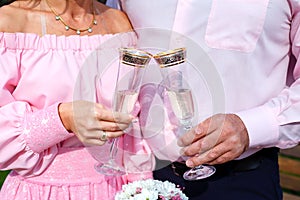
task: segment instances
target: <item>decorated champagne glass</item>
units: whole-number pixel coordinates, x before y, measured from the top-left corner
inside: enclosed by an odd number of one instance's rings
[[[181,135],[186,132],[190,130],[193,126],[194,110],[194,105],[192,93],[187,81],[188,79],[186,59],[186,48],[179,48],[177,49],[171,50],[154,55],[154,58],[160,66],[160,70],[163,78],[163,82],[165,86],[166,98],[167,98],[173,112],[180,124],[179,131]],[[214,166],[200,165],[189,170],[184,173],[183,178],[187,180],[197,180],[209,177],[210,176],[215,173],[216,170]]]
[[[142,81],[142,79],[146,66],[149,62],[151,58],[151,55],[143,51],[137,49],[129,48],[119,48],[119,63],[117,75],[117,80],[113,102],[113,111],[122,113],[135,115],[135,107],[138,97]],[[99,163],[95,165],[95,169],[102,174],[114,176],[118,175],[122,175],[126,173],[124,168],[116,162],[116,155],[118,151],[118,145],[119,139],[115,138],[110,141],[109,159],[107,163]],[[122,131],[126,134],[133,127],[129,127],[129,128]],[[133,120],[134,124],[137,120]]]

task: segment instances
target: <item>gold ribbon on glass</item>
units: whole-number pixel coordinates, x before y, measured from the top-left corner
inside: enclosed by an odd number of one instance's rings
[[[151,54],[147,53],[147,52],[136,49],[130,48],[121,48],[120,51],[120,58],[122,63],[128,65],[136,67],[145,67],[149,62],[151,58]]]
[[[160,66],[162,68],[168,67],[180,64],[186,61],[186,48],[179,48],[171,50],[170,50],[163,52],[161,52],[153,56],[156,61]]]

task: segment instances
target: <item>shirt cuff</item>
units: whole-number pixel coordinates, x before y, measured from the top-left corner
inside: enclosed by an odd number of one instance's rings
[[[261,148],[274,146],[278,143],[279,133],[279,129],[277,121],[271,109],[265,106],[262,106],[243,111],[236,113],[241,119],[245,125],[247,129],[249,137],[249,148],[254,148],[259,149]]]
[[[73,133],[70,133],[66,130],[61,121],[58,112],[58,108],[59,102],[46,109],[31,113],[27,113],[25,119],[23,127],[24,127],[23,132],[23,136],[28,148],[35,152],[39,153],[60,142],[74,135]]]

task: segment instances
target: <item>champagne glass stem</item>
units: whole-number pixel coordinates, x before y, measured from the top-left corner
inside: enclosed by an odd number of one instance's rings
[[[113,138],[112,141],[110,148],[110,159],[113,160],[114,159],[117,152],[117,150],[116,145],[118,144],[116,144],[118,139],[117,138]]]
[[[214,174],[216,170],[215,167],[211,166],[201,165],[199,165],[185,172],[183,177],[184,177],[185,180],[198,180],[209,177],[210,176]],[[192,126],[192,121],[190,120],[185,120],[184,122],[182,121],[183,128],[186,132],[187,131],[191,130]]]
[[[182,120],[179,122],[183,125],[183,129],[186,131],[188,131],[192,129],[192,120],[190,119],[186,119],[188,120]]]

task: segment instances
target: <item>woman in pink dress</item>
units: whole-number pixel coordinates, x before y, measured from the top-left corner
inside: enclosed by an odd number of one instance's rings
[[[143,142],[138,141],[133,145],[129,135],[124,137],[122,131],[131,124],[133,116],[115,113],[111,113],[111,100],[115,85],[115,72],[117,61],[111,62],[118,55],[117,48],[134,46],[136,42],[136,37],[126,16],[121,12],[110,8],[96,1],[88,0],[26,0],[14,2],[0,8],[0,149],[0,170],[11,170],[1,190],[0,195],[0,200],[54,199],[58,200],[69,199],[113,199],[116,192],[120,190],[122,185],[136,179],[152,177],[151,169],[144,173],[128,173],[122,176],[114,177],[108,177],[96,172],[93,167],[96,161],[86,149],[85,144],[102,146],[109,139],[121,136],[124,144],[140,152],[148,151]],[[146,166],[152,158],[146,156],[144,161],[138,161]],[[94,93],[96,83],[99,83],[99,95]],[[96,103],[96,95],[101,98],[101,103]],[[129,161],[123,162],[128,165],[136,166]],[[107,150],[103,149],[104,153],[108,154]],[[99,73],[99,66],[103,70]],[[95,68],[99,74],[95,75]]]

